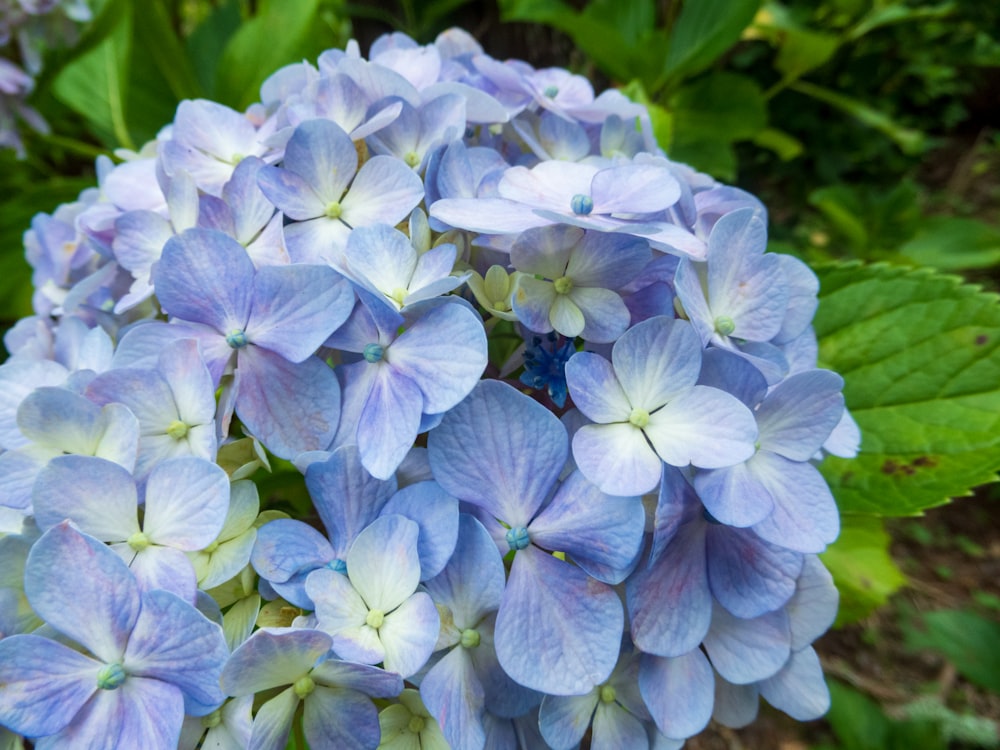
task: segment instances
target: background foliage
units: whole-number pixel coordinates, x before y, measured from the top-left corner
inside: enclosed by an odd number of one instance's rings
[[[843,534],[824,556],[842,592],[841,625],[864,619],[908,581],[889,549],[906,527],[885,518],[914,515],[974,491],[987,503],[1000,461],[1000,312],[997,300],[1000,260],[1000,91],[1000,5],[969,0],[763,0],[592,0],[442,0],[357,3],[329,0],[94,0],[94,19],[71,50],[49,50],[31,102],[52,125],[49,136],[25,131],[27,156],[0,151],[0,318],[7,325],[30,312],[30,270],[23,260],[20,237],[37,211],[50,211],[94,183],[93,159],[116,149],[140,150],[173,115],[179,100],[204,96],[240,109],[256,101],[261,80],[279,67],[358,37],[363,50],[377,34],[398,29],[425,43],[451,24],[468,28],[495,57],[516,56],[540,66],[568,63],[601,86],[616,85],[651,108],[657,139],[672,157],[758,194],[771,211],[772,249],[797,255],[814,265],[823,285],[816,324],[822,364],[844,374],[846,400],[863,431],[862,455],[854,462],[828,458],[822,467],[843,513]],[[996,746],[996,731],[944,701],[891,715],[847,685],[835,684],[829,746],[847,750],[897,747]],[[936,652],[975,688],[996,695],[997,599],[979,598],[965,609],[893,613],[909,649]]]

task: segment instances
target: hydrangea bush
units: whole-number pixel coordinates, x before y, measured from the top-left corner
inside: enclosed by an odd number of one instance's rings
[[[323,748],[677,748],[709,723],[741,727],[755,719],[760,697],[800,721],[821,716],[830,701],[813,643],[834,621],[838,594],[817,555],[839,534],[838,508],[816,465],[826,453],[850,458],[860,442],[835,373],[819,368],[812,326],[819,282],[804,263],[766,250],[766,212],[753,196],[668,159],[653,142],[647,111],[613,90],[595,96],[588,81],[567,71],[491,59],[467,33],[451,30],[426,47],[398,34],[378,39],[365,61],[355,44],[276,71],[244,114],[206,100],[185,101],[156,141],[118,163],[98,162],[99,186],[33,222],[24,242],[34,273],[34,312],[8,333],[0,384],[0,747],[75,748],[284,748],[293,736]]]

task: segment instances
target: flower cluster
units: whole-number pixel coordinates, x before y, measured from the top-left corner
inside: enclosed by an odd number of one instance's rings
[[[156,141],[125,163],[99,162],[99,187],[33,222],[25,242],[34,273],[34,311],[5,336],[10,356],[0,376],[0,746],[26,736],[43,748],[149,747],[283,748],[293,732],[314,748],[574,748],[589,734],[590,748],[677,748],[712,720],[734,728],[753,721],[761,697],[799,720],[821,716],[830,700],[812,643],[835,618],[837,593],[817,556],[838,534],[838,509],[815,464],[826,453],[850,457],[860,442],[835,373],[819,369],[812,327],[818,280],[801,261],[766,251],[766,212],[754,197],[670,160],[654,145],[646,111],[613,90],[595,96],[587,80],[566,71],[493,60],[465,32],[451,30],[426,47],[396,33],[376,41],[365,61],[354,44],[278,71],[263,84],[260,102],[243,114],[209,101],[185,101]],[[309,505],[284,496],[270,476],[286,477]]]
[[[73,43],[79,35],[79,25],[91,20],[92,15],[89,0],[0,0],[0,77],[0,149],[9,148],[24,156],[24,149],[19,132],[21,120],[36,132],[47,133],[49,128],[43,117],[25,101],[35,86],[35,77],[42,70],[44,52],[49,48],[66,46]]]

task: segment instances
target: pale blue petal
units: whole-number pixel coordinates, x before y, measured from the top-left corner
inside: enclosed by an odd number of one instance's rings
[[[820,449],[840,420],[844,410],[844,399],[842,394],[843,380],[839,375],[827,370],[812,370],[792,375],[778,385],[774,389],[759,407],[756,414],[760,430],[760,444],[764,448],[794,461],[807,461]]]
[[[374,666],[344,661],[334,658],[328,658],[316,666],[310,674],[317,683],[332,687],[340,687],[361,692],[373,698],[390,698],[398,696],[403,689],[403,680],[399,675]]]
[[[612,348],[612,361],[615,373],[631,405],[651,412],[665,404],[696,381],[701,367],[701,343],[689,322],[659,316],[637,324],[624,333]]]
[[[516,681],[527,687],[555,695],[572,695],[588,691],[608,678],[617,660],[624,621],[621,603],[614,589],[589,577],[581,570],[530,545],[515,555],[506,591],[498,613],[495,637],[498,658],[505,671]]]
[[[681,192],[680,185],[669,169],[664,166],[648,164],[623,164],[623,165],[601,170],[594,175],[591,188],[596,212],[607,214],[621,213],[640,214],[658,212],[672,205],[680,198]]]
[[[361,167],[351,186],[350,190],[341,202],[343,221],[352,227],[367,226],[379,223],[394,225],[405,219],[420,202],[424,194],[422,180],[405,163],[393,157],[385,156],[373,156]]]
[[[288,688],[266,702],[262,705],[255,716],[249,745],[247,750],[283,750],[286,746],[296,711],[301,700],[292,688]]]
[[[32,511],[32,492],[36,479],[46,463],[46,458],[32,456],[30,453],[15,450],[0,453],[0,506],[17,510],[18,512],[30,515]],[[42,528],[47,524],[41,524]]]
[[[825,480],[813,464],[792,462],[779,455],[760,450],[753,463],[754,474],[771,494],[775,504],[774,510],[767,518],[752,527],[757,534],[771,543],[804,553],[818,553],[835,540],[840,531],[840,521],[835,501]]]
[[[629,417],[632,406],[621,386],[610,362],[599,355],[591,352],[579,352],[570,358],[565,367],[565,375],[569,391],[577,408],[592,421],[599,423],[606,423],[626,421]]]
[[[599,691],[595,689],[581,695],[571,696],[562,696],[548,695],[543,698],[539,711],[539,727],[542,735],[548,745],[555,750],[569,750],[578,746],[589,726],[599,702]]]
[[[573,438],[573,456],[580,471],[604,492],[611,495],[638,496],[655,489],[660,479],[662,461],[648,444],[644,432],[626,421],[612,424],[585,425],[579,429]]]
[[[152,279],[157,297],[165,312],[173,317],[209,325],[224,335],[235,329],[243,330],[249,316],[253,283],[254,267],[244,248],[230,236],[215,231],[195,228],[174,237],[165,245],[161,259],[152,270]]]
[[[528,527],[532,542],[545,549],[564,552],[596,578],[613,585],[622,581],[639,552],[642,544],[645,519],[645,512],[639,497],[620,498],[606,495],[577,471],[565,479],[552,500],[531,523]],[[610,574],[610,579],[591,569],[590,562]]]
[[[556,417],[543,406],[505,383],[493,380],[485,380],[477,384],[469,396],[446,415],[439,426],[428,436],[428,455],[435,479],[452,495],[482,508],[511,525],[526,525],[545,499],[567,460],[568,446],[565,429]]]
[[[417,550],[418,524],[400,515],[389,515],[378,518],[359,534],[349,550],[346,562],[351,583],[370,609],[376,609],[386,613],[391,612],[414,593],[420,579],[420,564]]]
[[[752,412],[735,397],[711,387],[696,385],[676,394],[671,401],[650,416],[644,432],[660,457],[668,464],[679,467],[691,464],[700,468],[718,468],[738,464],[754,455],[757,427]]]
[[[619,750],[623,748],[634,748],[641,749],[647,747],[648,739],[646,728],[639,719],[616,703],[608,703],[600,702],[598,706],[593,719],[591,750]]]
[[[303,728],[308,747],[317,750],[372,750],[378,746],[380,737],[378,710],[369,698],[353,690],[317,686],[304,702]]]
[[[65,381],[69,374],[66,368],[55,362],[47,360],[37,361],[15,361],[7,361],[0,369],[0,448],[9,449],[24,447],[28,441],[17,426],[17,411],[20,404],[36,387],[61,385]]]
[[[759,707],[759,692],[756,684],[742,685],[735,685],[720,677],[715,680],[715,701],[712,719],[724,726],[732,728],[741,728],[750,724],[757,718]]]
[[[417,252],[406,236],[388,224],[377,224],[372,226],[362,226],[353,231],[348,239],[344,255],[352,279],[362,284],[374,295],[390,297],[397,289],[408,290],[417,262]]]
[[[723,468],[697,472],[693,479],[694,486],[707,511],[719,522],[728,525],[742,528],[750,526],[763,520],[772,512],[774,505],[770,494],[757,480],[750,467],[750,461]]]
[[[568,338],[574,338],[581,334],[586,323],[584,315],[580,308],[572,298],[567,295],[557,294],[554,298],[549,313],[549,321],[555,330]]]
[[[0,641],[0,724],[18,733],[33,737],[57,732],[70,723],[89,698],[98,690],[97,675],[103,664],[58,642],[34,635],[11,635]]]
[[[169,591],[190,604],[195,604],[197,592],[197,577],[191,561],[183,551],[168,547],[153,545],[138,552],[126,543],[113,544],[111,548],[125,560],[143,592],[159,589]]]
[[[530,330],[539,333],[547,333],[553,329],[553,325],[550,319],[550,312],[555,302],[557,297],[553,284],[549,281],[525,276],[518,279],[516,290],[511,300],[512,309],[520,322]]]
[[[290,170],[271,166],[262,166],[257,175],[257,182],[264,195],[289,218],[299,222],[324,215],[329,201],[321,198],[305,178]]]
[[[480,646],[470,651],[474,668],[485,693],[485,703],[487,711],[496,715],[510,718],[522,716],[540,704],[543,695],[516,682],[500,666],[495,649],[494,639],[496,614],[492,613],[478,625],[477,630],[480,634]]]
[[[787,664],[774,676],[762,681],[759,685],[760,694],[773,706],[783,711],[797,721],[807,721],[819,718],[830,709],[830,694],[824,679],[822,667],[815,651],[808,647],[792,654]]]
[[[702,651],[696,648],[688,652],[671,658],[646,655],[642,657],[639,675],[639,687],[659,731],[671,739],[683,739],[694,735],[706,727],[711,717],[714,697],[714,673]]]
[[[727,350],[713,347],[703,352],[702,369],[696,384],[714,387],[734,395],[749,408],[754,409],[763,399],[767,391],[767,382],[762,373],[747,359]]]
[[[325,449],[329,445],[337,430],[340,414],[340,387],[333,370],[323,361],[316,357],[310,357],[300,363],[292,364],[282,357],[264,349],[250,346],[240,352],[237,371],[238,389],[236,412],[251,434],[256,437],[275,455],[289,460],[302,451]]]
[[[278,518],[265,524],[257,531],[257,538],[251,556],[251,563],[256,571],[265,579],[272,582],[281,583],[288,581],[295,574],[320,567],[333,560],[337,556],[325,537],[312,527],[300,521]]]
[[[229,508],[230,490],[229,478],[219,466],[203,459],[194,457],[182,457],[161,463],[150,474],[146,486],[143,531],[155,544],[165,545],[186,551],[197,551],[211,544],[221,532]]]
[[[177,686],[189,697],[201,704],[220,704],[225,699],[218,682],[229,653],[221,627],[207,619],[190,605],[167,591],[150,591],[142,594],[142,609],[130,637],[123,664],[128,674],[157,679]]]
[[[370,388],[366,396],[357,427],[356,437],[363,465],[376,478],[385,480],[392,476],[412,446],[419,430],[422,398],[418,386],[406,376],[396,372],[390,365],[381,362],[377,364],[359,363],[366,373],[370,372]]]
[[[319,659],[329,652],[332,642],[328,634],[316,630],[300,629],[259,630],[233,652],[221,674],[221,687],[228,696],[246,696],[291,683],[311,670]]]
[[[342,269],[344,265],[342,255],[348,237],[352,229],[339,219],[330,219],[325,216],[316,218],[285,225],[283,229],[284,240],[290,257],[294,264],[327,264],[336,269]]]
[[[720,604],[736,617],[753,618],[783,606],[796,591],[796,580],[802,570],[803,560],[802,555],[768,543],[749,530],[740,530],[717,524],[710,524],[706,531],[706,553],[708,561],[709,584],[713,594]]]
[[[483,688],[473,668],[473,664],[466,649],[458,645],[449,652],[427,672],[420,684],[420,696],[429,713],[436,719],[445,737],[453,748],[482,748],[485,742],[485,731],[483,727],[484,697]]]
[[[366,628],[369,642],[376,631],[364,624],[370,609],[351,584],[350,580],[343,574],[324,568],[311,572],[306,580],[305,588],[308,595],[315,603],[315,611],[320,629],[338,639],[344,633],[353,632],[359,628]],[[366,649],[360,660],[345,652],[337,651],[342,656],[366,663],[378,663],[383,655],[376,636],[373,643],[366,642],[362,644]],[[379,647],[373,651],[374,645]]]
[[[55,526],[68,518],[85,533],[105,542],[128,540],[131,535],[140,531],[137,515],[138,501],[134,480],[126,470],[117,464],[96,457],[68,455],[55,458],[39,472],[34,488],[32,501],[37,524],[44,530]]]
[[[631,635],[636,647],[647,653],[665,656],[679,656],[697,647],[707,632],[711,621],[712,601],[709,591],[704,548],[704,525],[696,520],[681,527],[652,566],[639,568],[626,582],[626,594],[631,626]]]
[[[138,585],[122,560],[102,543],[77,531],[66,521],[47,531],[33,546],[26,563],[24,587],[28,600],[35,612],[52,627],[81,644],[104,662],[113,663],[120,660],[139,614],[140,604]]]
[[[381,515],[399,514],[417,523],[419,528],[417,544],[422,581],[438,575],[448,562],[455,548],[459,527],[459,507],[458,500],[444,491],[437,482],[429,481],[410,485],[397,492],[382,509]]]
[[[432,653],[437,640],[440,624],[438,612],[431,598],[425,592],[417,592],[407,599],[397,608],[387,615],[378,633],[385,651],[384,668],[399,675],[404,678],[408,678],[422,668]]]
[[[832,626],[837,614],[839,595],[831,575],[817,556],[809,555],[805,557],[801,574],[796,585],[796,591],[786,606],[791,628],[791,647],[793,651],[802,649],[818,638]]]
[[[357,152],[351,139],[338,124],[326,119],[312,119],[298,126],[286,146],[283,163],[284,167],[301,176],[314,189],[321,201],[328,202],[339,201],[355,173],[358,160]]]
[[[736,684],[746,684],[760,681],[777,673],[785,663],[790,655],[790,629],[787,615],[782,609],[751,619],[740,619],[730,614],[717,604],[713,609],[711,626],[704,640],[704,645],[713,666],[725,679]]]
[[[582,313],[585,323],[580,334],[586,341],[598,343],[613,343],[628,329],[631,317],[629,310],[622,299],[617,293],[603,288],[575,286],[567,296]],[[556,326],[555,327],[569,337],[569,333]]]
[[[681,303],[685,314],[698,334],[703,345],[707,346],[714,336],[714,317],[705,296],[705,289],[703,284],[706,268],[705,263],[696,263],[684,257],[678,264],[673,284],[678,299]]]
[[[696,493],[680,469],[663,464],[662,478],[653,519],[653,536],[647,566],[652,566],[682,526],[703,515],[703,507]]]

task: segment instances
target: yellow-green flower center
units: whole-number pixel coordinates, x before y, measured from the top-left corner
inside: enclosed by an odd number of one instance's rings
[[[139,552],[149,547],[151,543],[149,539],[145,533],[140,531],[133,534],[127,539],[127,544],[137,552]]]
[[[182,440],[187,434],[189,429],[187,424],[179,420],[173,420],[168,426],[166,430],[166,434],[175,440]]]
[[[553,282],[555,290],[558,294],[567,294],[573,289],[573,283],[571,279],[565,276],[557,279]]]
[[[311,677],[307,675],[298,679],[294,684],[293,689],[296,695],[300,698],[304,698],[311,694],[315,688],[315,684]]]
[[[368,626],[378,630],[383,624],[385,615],[381,610],[374,609],[369,611],[365,621]]]
[[[610,703],[615,702],[616,692],[613,686],[607,685],[603,685],[600,689],[600,700],[605,703]]]
[[[631,410],[629,417],[629,422],[634,426],[640,429],[642,429],[646,427],[649,421],[649,412],[639,407],[636,407]]]
[[[419,734],[424,728],[426,723],[424,717],[413,715],[408,724],[409,731],[414,734]]]
[[[342,208],[340,202],[334,201],[327,205],[325,212],[325,216],[331,219],[339,219],[342,214]]]

